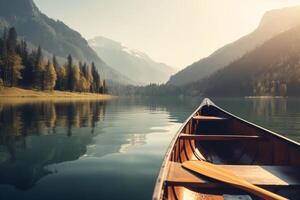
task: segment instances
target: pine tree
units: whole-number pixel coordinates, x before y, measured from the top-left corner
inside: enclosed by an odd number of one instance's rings
[[[99,74],[96,69],[96,67],[94,63],[92,63],[92,67],[91,72],[93,81],[91,89],[91,92],[98,93],[100,89],[100,78]]]
[[[72,77],[73,83],[72,82],[73,87],[73,91],[82,91],[81,84],[80,86],[81,73],[80,69],[78,65],[75,65],[73,68],[73,73],[72,75],[73,79]]]
[[[7,31],[5,28],[3,35],[0,39],[0,84],[6,86],[18,86],[18,85],[27,87],[30,86],[39,90],[51,90],[55,89],[62,90],[86,92],[100,92],[100,90],[105,90],[105,81],[101,83],[99,74],[94,63],[93,62],[91,68],[85,63],[83,64],[80,60],[78,65],[73,66],[73,59],[71,55],[68,56],[66,64],[62,67],[59,64],[54,54],[51,62],[49,59],[47,64],[44,63],[43,53],[41,47],[29,54],[27,47],[27,43],[23,40],[18,43],[16,28],[11,28]]]
[[[73,59],[71,55],[69,55],[67,59],[68,61],[66,67],[66,74],[67,84],[66,82],[67,87],[66,89],[70,91],[74,91],[74,86],[75,88],[74,84],[73,69]]]
[[[22,79],[21,73],[22,67],[23,69],[21,57],[18,55],[16,51],[17,47],[17,34],[15,28],[10,28],[9,31],[7,39],[7,57],[8,77],[9,86],[14,87],[12,86],[17,86],[19,78],[20,79]]]
[[[101,88],[100,93],[105,94],[109,93],[108,92],[106,85],[106,81],[104,80],[103,79]]]
[[[83,74],[82,80],[84,80],[84,85],[83,83],[84,89],[85,92],[89,92],[91,91],[91,87],[93,82],[93,77],[90,69],[85,62],[84,65],[82,67],[82,76]]]
[[[15,28],[13,27],[11,28],[10,28],[8,32],[7,43],[7,47],[9,52],[16,52],[17,44],[17,33]]]
[[[60,67],[55,55],[53,55],[52,61],[55,71],[57,72],[59,67]]]
[[[79,61],[78,65],[80,69],[80,79],[78,83],[78,87],[80,92],[85,92],[86,82],[86,81],[84,77],[85,66],[83,65],[81,61]]]
[[[3,55],[3,51],[4,43],[3,38],[0,38],[0,80],[2,85],[3,83],[3,76],[4,64]]]
[[[21,72],[22,68],[23,69],[21,57],[17,54],[10,54],[8,60],[10,71],[10,85],[11,87],[19,85],[18,84],[18,80],[21,79],[22,79]]]
[[[17,51],[20,56],[21,56],[22,62],[23,67],[24,67],[21,73],[22,75],[22,80],[21,82],[22,86],[26,86],[28,87],[32,85],[33,73],[32,63],[30,61],[30,56],[28,52],[27,45],[26,41],[24,41],[22,40],[20,44],[17,48],[18,49]]]
[[[48,63],[45,68],[44,73],[44,89],[46,90],[53,91],[57,78],[57,75],[53,64],[49,61],[48,62]]]
[[[55,89],[58,90],[67,90],[66,87],[67,89],[66,85],[67,79],[66,68],[64,65],[63,67],[59,67],[57,73],[57,79]]]
[[[8,57],[7,40],[7,29],[4,29],[2,39],[1,59],[1,63],[0,63],[2,67],[1,66],[2,72],[1,72],[2,74],[3,84],[4,86],[8,86],[9,84],[9,72],[8,61]]]
[[[33,71],[34,81],[33,86],[34,88],[44,90],[44,86],[43,82],[44,78],[44,71],[43,56],[42,51],[40,46],[39,46],[37,51],[35,55],[34,62]]]
[[[61,67],[60,66],[57,60],[55,55],[53,55],[52,60],[53,66],[57,75],[57,79],[54,89],[57,90],[61,90],[61,86],[58,84],[62,81],[58,80],[60,79],[59,72]]]

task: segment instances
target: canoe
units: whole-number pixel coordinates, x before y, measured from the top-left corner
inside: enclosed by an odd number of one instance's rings
[[[271,131],[242,119],[220,108],[208,99],[204,99],[202,103],[191,116],[187,119],[173,139],[167,151],[157,179],[153,195],[153,200],[167,199],[178,200],[185,199],[189,200],[198,199],[212,200],[243,199],[261,199],[261,198],[234,186],[201,174],[186,169],[182,165],[188,161],[193,161],[198,162],[205,161],[228,171],[240,178],[254,185],[272,192],[289,199],[300,199],[300,144]]]

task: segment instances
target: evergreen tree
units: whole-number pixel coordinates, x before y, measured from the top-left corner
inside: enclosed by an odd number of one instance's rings
[[[84,65],[82,67],[82,80],[84,80],[84,85],[83,83],[84,89],[85,92],[90,92],[91,90],[92,85],[93,81],[93,77],[90,69],[85,62]]]
[[[17,51],[18,53],[21,57],[23,67],[24,67],[21,74],[22,74],[22,80],[21,82],[22,86],[28,86],[26,87],[32,86],[33,72],[33,67],[32,69],[33,64],[30,61],[30,56],[28,52],[27,45],[26,41],[24,41],[22,40],[20,44],[20,45],[17,46]]]
[[[67,78],[66,87],[67,85],[66,89],[70,91],[74,91],[74,79],[73,74],[74,76],[73,69],[73,59],[71,55],[69,55],[67,59],[68,61],[67,60],[66,71],[66,80]]]
[[[10,69],[10,87],[17,86],[19,78],[20,79],[22,79],[21,72],[22,68],[23,69],[21,57],[17,54],[11,54],[10,56],[9,54],[8,63],[9,63],[8,65]]]
[[[66,72],[66,68],[64,65],[63,67],[59,67],[57,73],[57,79],[55,89],[58,90],[67,90],[66,87],[67,77],[66,79],[67,75]]]
[[[79,64],[81,71],[85,77],[86,73],[87,75],[87,68],[88,68],[86,63],[82,64],[80,61]]]
[[[22,79],[21,72],[22,66],[22,62],[21,58],[17,53],[16,51],[17,47],[17,34],[15,28],[10,28],[9,31],[7,39],[7,57],[8,77],[9,86],[14,87],[12,86],[17,86],[18,80],[21,79]]]
[[[6,86],[22,86],[28,87],[30,86],[39,90],[51,90],[55,89],[62,90],[86,92],[100,92],[101,90],[105,91],[105,82],[101,83],[99,74],[94,63],[93,62],[91,68],[85,63],[83,64],[80,60],[78,65],[73,66],[73,59],[71,55],[68,56],[66,65],[62,67],[59,64],[54,54],[51,62],[49,59],[47,64],[44,63],[42,48],[39,45],[38,49],[29,53],[26,42],[22,40],[23,41],[18,42],[16,28],[11,28],[7,31],[5,28],[3,35],[0,39],[0,84]]]
[[[48,62],[48,63],[45,68],[44,73],[44,89],[46,90],[53,91],[57,78],[57,75],[53,64],[49,61]]]
[[[44,71],[43,56],[41,47],[39,46],[37,51],[35,55],[34,62],[33,70],[34,82],[33,84],[34,88],[44,90],[44,83],[43,85],[44,77]]]
[[[73,91],[82,91],[82,86],[80,85],[81,73],[80,69],[78,65],[75,65],[73,68],[73,73],[72,75],[73,79],[72,77],[73,83],[72,82],[73,87]]]
[[[55,55],[53,55],[52,61],[55,71],[57,72],[59,68],[60,67]]]
[[[3,85],[3,72],[4,68],[3,64],[4,66],[3,53],[4,43],[3,38],[0,38],[0,80]]]
[[[92,67],[91,71],[92,77],[93,82],[92,83],[91,92],[98,93],[99,93],[100,87],[100,78],[99,74],[96,69],[96,67],[94,63],[92,63]]]
[[[61,83],[61,80],[58,80],[62,77],[59,76],[60,67],[61,68],[57,60],[55,55],[54,54],[52,60],[53,66],[57,75],[57,79],[54,89],[56,90],[60,90],[62,89],[60,85],[58,84]]]
[[[9,52],[14,52],[14,53],[16,52],[17,44],[17,35],[16,30],[13,26],[12,28],[10,28],[8,32],[7,43],[7,47]]]
[[[80,79],[78,83],[78,88],[80,92],[85,92],[85,89],[86,81],[84,77],[84,74],[85,68],[81,61],[79,61],[78,65],[80,69]]]
[[[1,58],[1,64],[0,62],[1,68],[1,72],[4,86],[8,86],[9,84],[9,72],[8,61],[8,57],[7,40],[7,29],[4,29],[3,35],[2,37],[2,41]]]
[[[102,89],[101,93],[105,94],[109,93],[108,92],[106,85],[106,81],[104,80],[103,79],[102,84],[101,91]]]

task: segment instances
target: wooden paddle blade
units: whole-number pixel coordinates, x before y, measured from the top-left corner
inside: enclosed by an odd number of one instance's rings
[[[209,163],[205,161],[187,161],[182,164],[183,167],[192,171],[213,179],[214,179],[241,189],[257,196],[263,199],[268,200],[287,200],[287,199],[281,196],[254,185],[245,180],[238,177],[232,173],[232,172],[213,164]]]

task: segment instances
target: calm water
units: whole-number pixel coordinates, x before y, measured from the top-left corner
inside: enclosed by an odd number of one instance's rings
[[[113,199],[151,199],[154,183],[167,146],[181,124],[199,104],[202,99],[149,99],[121,99],[108,102],[87,101],[58,103],[50,102],[37,102],[29,104],[20,104],[0,103],[0,200],[21,200],[26,199],[53,200],[68,199],[72,200]],[[300,142],[300,99],[214,99],[216,103],[230,112],[296,140]]]

